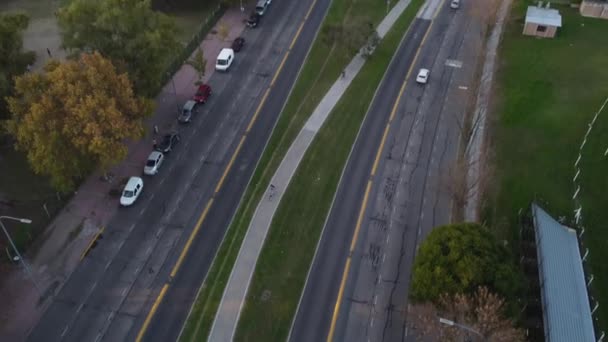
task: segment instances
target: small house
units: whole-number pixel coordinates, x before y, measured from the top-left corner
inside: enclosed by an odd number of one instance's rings
[[[542,5],[536,6],[529,6],[526,13],[525,23],[523,33],[525,35],[549,38],[553,38],[557,34],[557,29],[562,26],[562,19],[558,10],[549,8],[549,3],[547,3],[547,7],[542,7]]]
[[[608,19],[608,0],[583,0],[579,8],[581,15],[588,17]]]

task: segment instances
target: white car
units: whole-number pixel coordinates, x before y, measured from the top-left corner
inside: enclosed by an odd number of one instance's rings
[[[158,151],[152,151],[148,157],[146,164],[144,168],[144,174],[147,175],[152,176],[158,173],[160,167],[164,160],[164,154]]]
[[[120,204],[123,206],[130,206],[136,201],[143,189],[143,180],[139,177],[130,177],[123,191],[122,195],[120,199]]]
[[[227,71],[233,62],[234,58],[234,52],[232,49],[228,48],[223,48],[220,52],[217,58],[216,65],[216,70],[221,71]]]
[[[460,0],[451,0],[450,5],[451,8],[454,9],[458,9],[460,4]]]
[[[430,72],[428,69],[422,68],[419,72],[416,78],[416,82],[421,84],[425,84],[427,83]]]

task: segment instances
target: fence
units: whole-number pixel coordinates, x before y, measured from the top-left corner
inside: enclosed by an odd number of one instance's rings
[[[608,103],[608,97],[607,97],[600,108],[595,114],[592,120],[588,125],[587,131],[579,148],[579,153],[575,162],[574,165],[575,174],[573,178],[574,192],[572,197],[575,206],[574,215],[575,224],[579,230],[579,243],[584,254],[582,257],[585,273],[588,278],[587,283],[588,293],[592,293],[590,286],[593,281],[594,276],[586,262],[589,255],[589,249],[584,247],[584,240],[585,228],[583,220],[583,209],[582,204],[579,198],[581,187],[579,182],[579,178],[581,174],[580,162],[581,162],[583,150],[587,142],[587,140],[594,126],[599,115]],[[600,304],[591,294],[590,299],[592,310],[592,315],[594,315]],[[605,335],[603,331],[598,331],[598,327],[596,325],[596,337],[598,337],[598,341],[602,341]],[[608,149],[607,149],[603,156],[608,156]],[[594,319],[598,319],[595,316]]]
[[[190,57],[202,40],[220,17],[222,16],[226,8],[220,3],[204,21],[190,40],[178,55],[174,57],[173,61],[169,64],[162,76],[159,88],[156,93],[160,92],[162,88]]]

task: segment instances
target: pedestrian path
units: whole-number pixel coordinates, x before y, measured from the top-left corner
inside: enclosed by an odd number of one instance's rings
[[[362,68],[365,62],[365,57],[359,52],[348,65],[340,77],[333,85],[314,111],[290,147],[272,178],[271,182],[257,207],[249,226],[227,284],[210,333],[208,341],[232,341],[253,273],[274,215],[292,177],[317,133],[343,94]],[[411,0],[400,0],[378,26],[376,30],[380,38],[384,37],[409,4]]]

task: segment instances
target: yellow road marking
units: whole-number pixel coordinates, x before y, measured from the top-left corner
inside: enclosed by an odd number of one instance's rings
[[[187,254],[192,244],[194,238],[197,234],[201,227],[203,222],[207,215],[214,200],[212,197],[208,202],[202,214],[199,218],[196,225],[180,255],[170,274],[171,279],[175,276]]]
[[[284,64],[286,61],[289,55],[290,51],[287,51],[278,68],[279,71],[283,68]],[[275,74],[272,80],[271,79],[270,87],[273,87],[276,80],[279,74],[280,73],[275,73]]]
[[[227,166],[224,173],[223,174],[215,189],[214,193],[217,194],[221,188],[224,182],[226,177],[231,169],[234,162],[237,156],[241,149],[246,138],[246,135],[243,135],[240,141]]]
[[[262,98],[262,100],[258,106],[248,126],[245,131],[246,134],[249,133],[249,132],[256,121],[260,111],[264,104],[269,94],[270,88],[268,88]]]
[[[165,284],[162,288],[157,299],[151,309],[150,313],[146,318],[143,324],[142,328],[139,332],[136,339],[136,342],[140,342],[142,339],[146,330],[150,323],[151,319],[158,308],[159,305],[165,295],[168,288],[168,284]]]
[[[336,327],[337,320],[347,279],[349,272],[351,263],[352,255],[357,242],[362,220],[368,204],[369,194],[373,181],[369,179],[364,197],[359,213],[358,219],[353,237],[351,241],[351,245],[343,273],[341,282],[335,304],[327,340],[327,342],[332,342]],[[445,1],[441,1],[434,14],[430,24],[425,33],[419,45],[412,61],[393,107],[379,147],[377,151],[374,163],[372,168],[371,175],[373,177],[376,171],[378,165],[379,159],[385,144],[391,122],[395,115],[398,105],[406,87],[407,81],[416,62],[423,46],[434,23],[434,20]],[[409,26],[405,34],[407,35],[412,25]]]
[[[301,32],[303,26],[315,5],[317,0],[314,0],[309,9],[306,16],[291,43],[291,44],[273,78],[254,114],[245,132],[240,141],[214,191],[214,196],[221,188],[227,175],[231,169],[237,156],[239,153],[249,132],[256,121],[259,114],[269,95],[270,90],[282,69],[291,49],[294,45]],[[191,246],[194,239],[197,235],[212,205],[214,198],[212,197],[208,202],[197,222],[195,227],[181,253],[169,277],[174,278],[182,264]],[[137,335],[136,342],[140,342],[143,338],[151,321],[164,297],[169,285],[167,282],[161,290]]]
[[[82,253],[80,259],[81,262],[90,250],[92,246],[98,239],[100,235],[104,232],[105,228],[106,227],[102,227],[100,230],[93,238],[89,243],[86,248]]]

